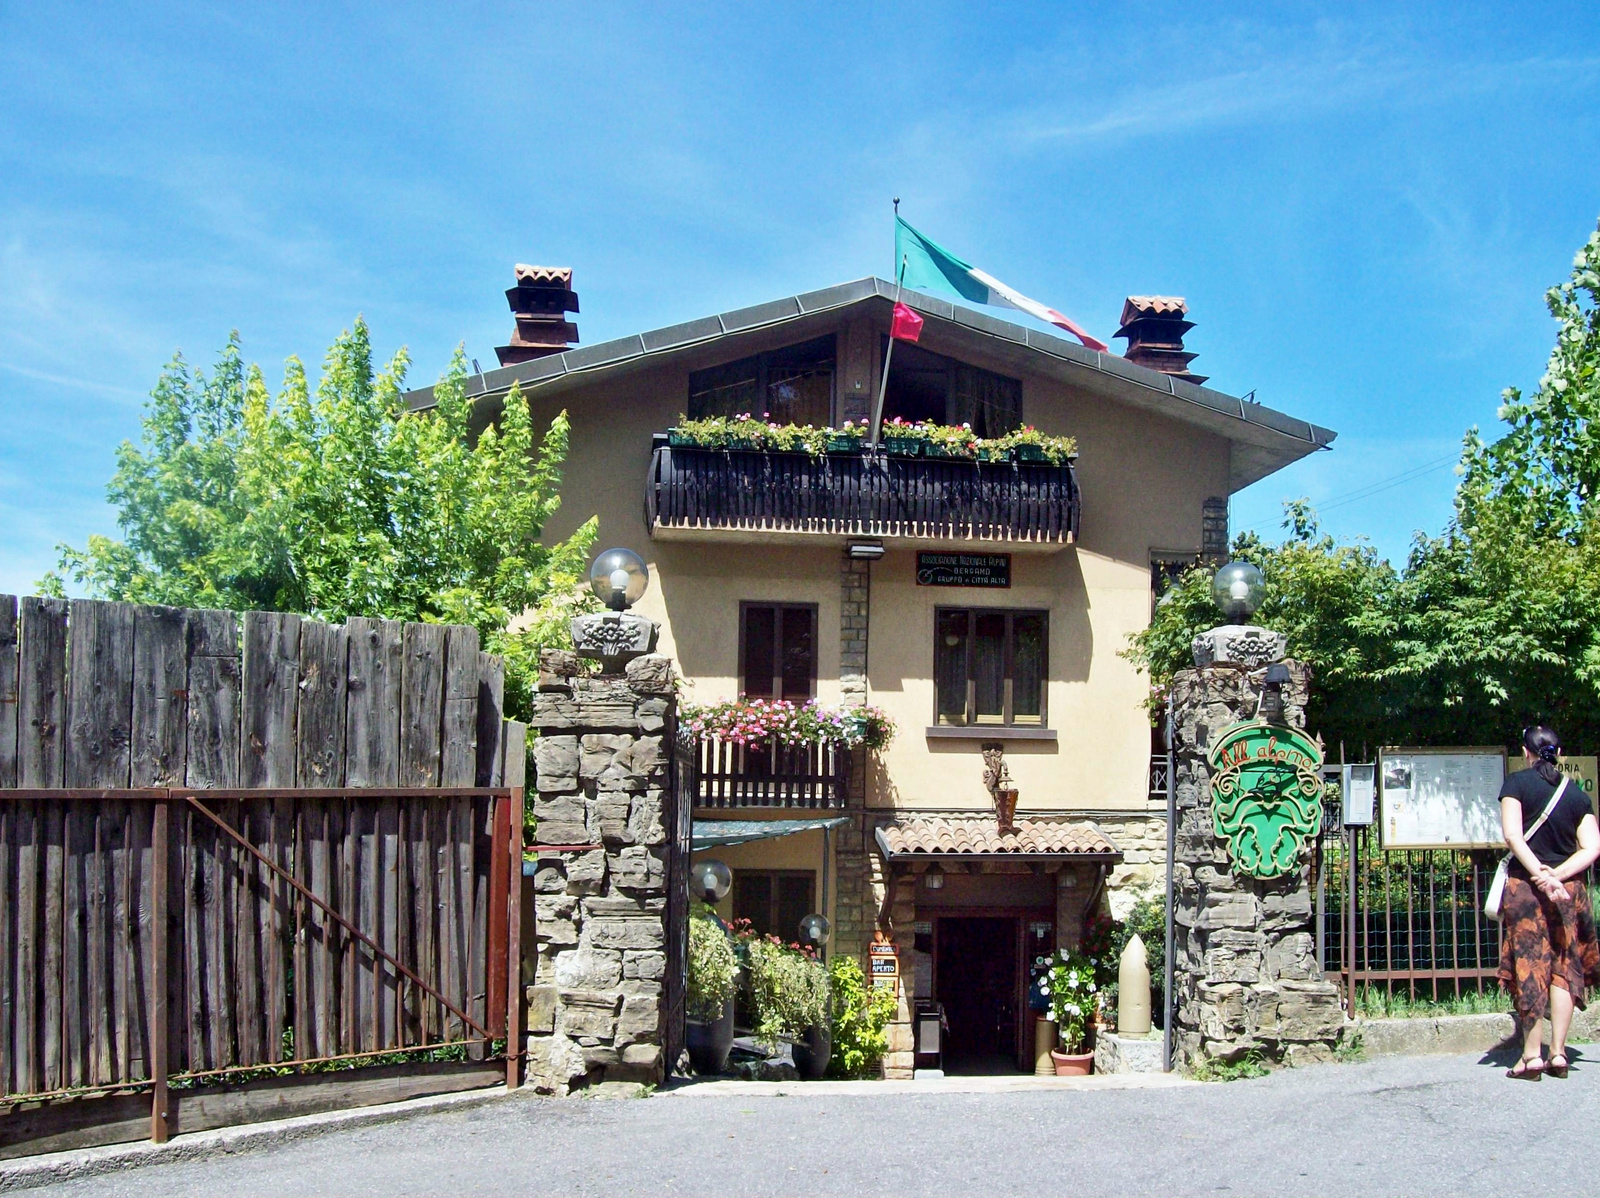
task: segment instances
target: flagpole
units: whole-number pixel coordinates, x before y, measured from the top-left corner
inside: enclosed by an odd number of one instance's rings
[[[890,366],[895,339],[893,335],[893,315],[891,321],[891,331],[883,364],[880,386],[873,413],[870,434],[870,448],[876,453],[880,437],[882,415]],[[906,267],[907,256],[903,256],[898,272],[895,302],[896,307],[900,304],[903,291],[903,279]]]

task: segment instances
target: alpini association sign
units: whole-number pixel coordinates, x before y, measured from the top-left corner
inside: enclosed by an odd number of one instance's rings
[[[1302,848],[1321,825],[1324,784],[1320,772],[1323,761],[1322,747],[1299,730],[1255,720],[1231,725],[1220,732],[1207,753],[1211,774],[1213,824],[1217,835],[1225,839],[1237,870],[1258,879],[1277,878],[1297,869]]]

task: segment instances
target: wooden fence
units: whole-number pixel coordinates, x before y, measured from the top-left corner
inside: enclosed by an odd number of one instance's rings
[[[151,1134],[163,1140],[176,1122],[166,1088],[259,1068],[461,1045],[480,1059],[493,1039],[515,1040],[524,726],[502,720],[503,663],[480,650],[474,629],[353,618],[343,628],[277,613],[232,613],[0,596],[0,1089],[9,1103],[134,1088],[154,1090]]]

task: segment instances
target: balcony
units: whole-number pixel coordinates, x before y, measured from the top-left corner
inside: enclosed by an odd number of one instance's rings
[[[653,537],[666,540],[714,539],[760,541],[810,537],[904,539],[961,545],[983,543],[1023,550],[1053,551],[1076,540],[1081,500],[1071,464],[997,462],[900,456],[862,451],[811,455],[750,449],[710,449],[671,446],[664,434],[656,434],[645,496],[646,525]]]
[[[678,762],[681,784],[692,797],[694,808],[781,808],[810,809],[841,808],[846,804],[849,750],[834,744],[787,746],[773,743],[750,747],[709,736],[698,737],[685,733],[678,738]]]

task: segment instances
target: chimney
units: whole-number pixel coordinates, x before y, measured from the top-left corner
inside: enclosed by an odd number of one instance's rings
[[[496,352],[502,367],[562,352],[579,339],[576,325],[565,319],[564,313],[579,311],[577,294],[571,290],[572,270],[566,267],[548,267],[517,264],[515,268],[516,286],[507,290],[506,296],[515,320],[515,327],[509,345],[497,347]]]
[[[1208,376],[1195,375],[1187,368],[1197,354],[1184,351],[1183,335],[1195,326],[1186,319],[1187,306],[1183,297],[1147,296],[1126,297],[1121,319],[1122,325],[1113,336],[1129,340],[1124,358],[1140,365],[1197,384],[1204,383]]]

